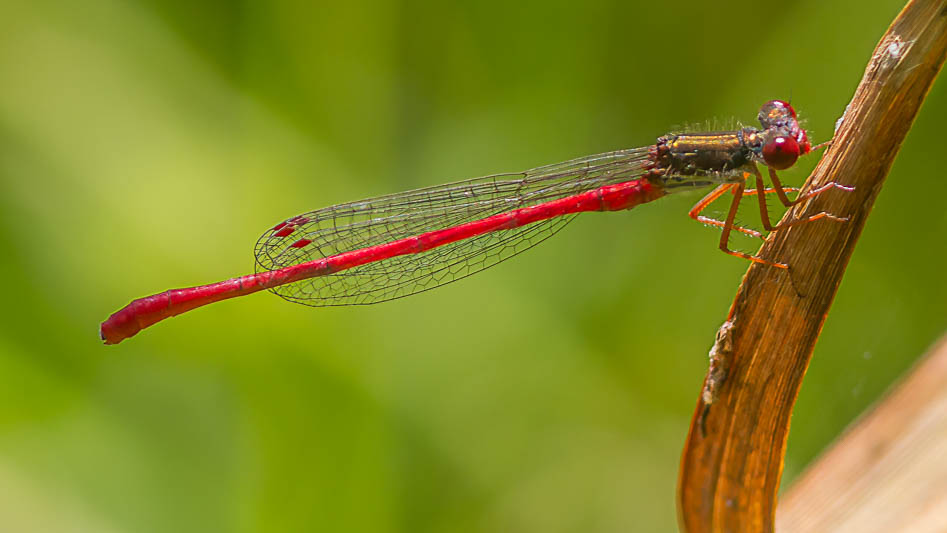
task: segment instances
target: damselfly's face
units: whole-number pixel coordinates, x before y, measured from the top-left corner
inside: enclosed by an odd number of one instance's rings
[[[777,100],[771,100],[761,107],[758,118],[763,128],[761,134],[765,138],[761,150],[761,155],[766,165],[774,169],[779,170],[791,167],[800,156],[809,152],[811,148],[806,132],[798,123],[796,112],[788,102]]]

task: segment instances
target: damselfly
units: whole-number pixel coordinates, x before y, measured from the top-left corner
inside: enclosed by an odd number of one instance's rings
[[[786,193],[799,190],[782,186],[775,171],[790,168],[798,158],[812,150],[806,131],[798,124],[796,112],[786,101],[773,100],[763,105],[758,116],[762,128],[746,127],[735,131],[669,134],[658,138],[654,145],[599,154],[512,174],[499,174],[333,206],[302,214],[276,224],[259,239],[255,247],[256,273],[208,285],[170,290],[132,301],[101,324],[100,335],[106,344],[115,344],[164,319],[207,304],[268,289],[290,301],[315,306],[371,304],[410,295],[450,283],[494,265],[529,248],[557,232],[579,212],[626,210],[680,190],[717,186],[688,213],[697,221],[723,228],[718,247],[729,254],[777,268],[789,268],[784,264],[730,249],[728,243],[732,230],[760,238],[761,233],[733,223],[742,196],[757,195],[763,225],[767,232],[818,219],[846,220],[824,212],[777,226],[770,224],[764,194],[774,193],[786,207],[832,188],[851,189],[832,182],[790,201]],[[729,192],[734,196],[724,221],[700,214],[715,200]],[[773,188],[766,189],[757,164],[766,165]],[[755,189],[746,189],[747,179],[755,180]]]

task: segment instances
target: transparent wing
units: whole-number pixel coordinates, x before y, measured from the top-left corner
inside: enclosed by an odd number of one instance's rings
[[[333,206],[302,214],[282,222],[261,236],[255,247],[257,272],[274,270],[455,226],[513,210],[588,191],[605,185],[628,181],[642,174],[647,157],[648,148],[636,148],[585,157],[516,174],[498,174]],[[496,231],[441,246],[421,253],[388,258],[331,274],[276,287],[273,292],[288,300],[312,306],[349,305],[377,303],[435,288],[488,268],[539,243],[565,226],[575,215],[566,215],[507,230]]]

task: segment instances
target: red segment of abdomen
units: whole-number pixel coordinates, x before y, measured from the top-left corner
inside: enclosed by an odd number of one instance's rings
[[[359,249],[275,270],[245,276],[203,286],[171,290],[135,300],[109,317],[100,327],[100,335],[106,344],[115,344],[162,320],[210,303],[248,294],[286,284],[336,272],[402,255],[416,254],[454,242],[496,231],[514,229],[528,224],[561,216],[589,211],[608,211],[625,210],[661,197],[666,193],[659,184],[641,178],[530,206],[517,209],[453,227],[435,230],[383,244]],[[276,236],[289,236],[299,220],[294,219],[282,226],[278,225]],[[312,242],[304,238],[293,242],[290,247],[303,248]]]

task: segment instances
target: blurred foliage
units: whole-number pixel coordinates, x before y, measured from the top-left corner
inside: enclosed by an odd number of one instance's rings
[[[8,531],[432,531],[674,531],[677,460],[706,368],[706,355],[747,264],[716,251],[716,234],[685,217],[696,196],[683,194],[624,213],[582,216],[555,239],[509,263],[438,291],[378,306],[312,310],[264,294],[222,303],[160,325],[117,347],[100,346],[97,324],[129,300],[167,288],[209,282],[252,271],[251,245],[266,228],[291,215],[333,203],[648,143],[671,127],[714,118],[752,121],[761,102],[790,96],[817,140],[828,139],[879,37],[901,5],[891,1],[766,3],[542,2],[250,2],[157,0],[3,1],[0,33],[0,274],[6,282],[0,340],[0,519]],[[910,365],[947,325],[947,292],[944,280],[947,186],[940,163],[947,96],[942,82],[934,87],[875,207],[818,345],[795,415],[786,464],[787,482]],[[817,156],[786,174],[786,183],[801,183]]]

